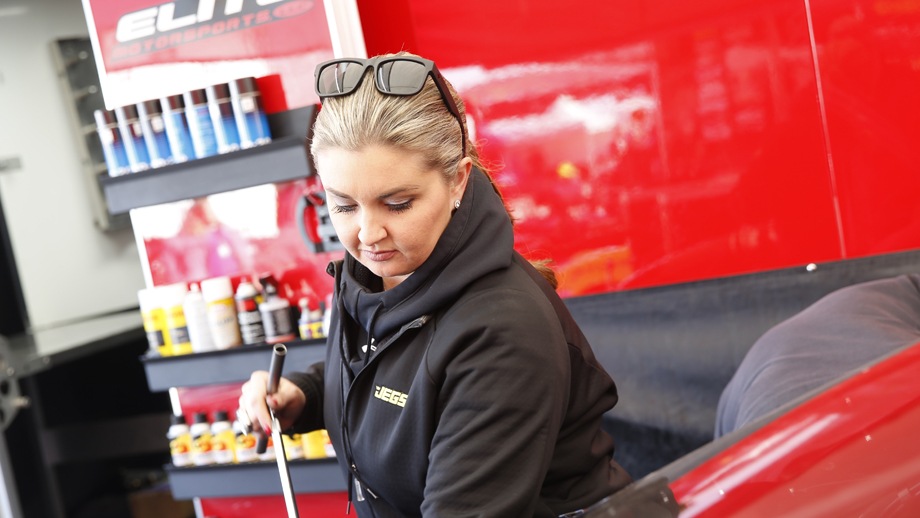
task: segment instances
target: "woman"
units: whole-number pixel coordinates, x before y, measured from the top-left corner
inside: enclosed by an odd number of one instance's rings
[[[267,402],[284,428],[302,432],[326,427],[360,516],[528,516],[551,517],[575,513],[629,483],[629,476],[612,460],[613,440],[601,430],[601,416],[617,402],[616,388],[548,280],[513,250],[512,221],[466,134],[463,103],[431,62],[406,54],[364,60],[335,60],[317,66],[317,88],[324,105],[316,120],[310,149],[327,195],[333,226],[348,253],[328,269],[335,279],[334,304],[325,362],[282,379],[276,394],[266,397],[267,372],[256,372],[243,387],[239,406],[264,428],[270,425]]]

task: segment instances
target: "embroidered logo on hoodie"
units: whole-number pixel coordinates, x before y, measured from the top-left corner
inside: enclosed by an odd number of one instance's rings
[[[374,397],[400,407],[405,407],[408,394],[385,387],[377,385],[375,389]]]

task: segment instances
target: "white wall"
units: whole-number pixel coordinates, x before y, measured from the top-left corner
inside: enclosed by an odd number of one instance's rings
[[[26,301],[26,310],[33,328],[45,328],[70,320],[136,306],[136,293],[144,284],[137,248],[131,229],[104,232],[95,227],[88,183],[85,179],[78,151],[79,140],[71,131],[64,98],[55,72],[50,43],[55,39],[87,36],[88,32],[80,0],[0,0],[0,159],[18,157],[23,167],[18,170],[0,172],[0,196]]]

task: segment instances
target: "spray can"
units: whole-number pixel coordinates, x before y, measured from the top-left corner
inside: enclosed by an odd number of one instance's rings
[[[268,119],[263,104],[261,95],[254,77],[246,77],[229,82],[230,96],[239,133],[241,147],[247,148],[271,142],[271,135],[268,123]]]
[[[183,307],[183,303],[188,289],[184,283],[177,283],[158,288],[160,292],[160,299],[165,317],[165,321],[173,356],[192,353],[192,346]]]
[[[94,117],[103,152],[104,158],[108,171],[109,176],[115,177],[130,173],[130,166],[126,152],[124,142],[117,125],[117,121],[114,110],[94,110]]]
[[[152,99],[137,104],[138,115],[144,140],[148,154],[150,166],[155,168],[164,166],[173,161],[160,102],[156,99]]]
[[[242,342],[236,312],[231,281],[228,277],[218,277],[205,280],[201,282],[201,291],[206,304],[207,318],[209,328],[215,348],[221,350],[239,346]]]
[[[239,421],[233,421],[233,428],[235,435],[235,455],[237,463],[241,463],[254,462],[259,460],[258,455],[256,451],[257,447],[257,438],[250,433],[246,433]]]
[[[191,440],[192,444],[191,451],[192,464],[199,466],[213,464],[215,461],[212,446],[212,437],[211,428],[205,412],[198,412],[194,414],[193,423],[190,429]]]
[[[187,466],[191,464],[191,436],[190,429],[186,421],[185,416],[181,414],[177,415],[173,414],[170,418],[171,423],[167,433],[167,437],[169,441],[171,458],[174,466],[179,467]]]
[[[197,89],[183,93],[186,117],[196,159],[216,155],[218,151],[214,128],[208,106],[206,93],[204,89]]]
[[[240,150],[240,138],[232,103],[231,102],[229,86],[226,82],[209,86],[205,89],[207,98],[209,111],[217,143],[218,153],[225,153]]]
[[[161,356],[172,356],[172,349],[166,325],[166,320],[164,312],[159,299],[159,293],[156,288],[145,288],[138,291],[138,297],[140,309],[142,316],[143,325],[147,338],[150,351],[155,352]]]
[[[138,116],[137,106],[133,105],[127,105],[115,108],[116,119],[124,144],[131,172],[138,172],[148,170],[150,167],[146,145]]]
[[[182,95],[174,95],[160,98],[163,120],[173,163],[181,163],[196,157],[192,141],[188,122],[185,112],[185,103]]]
[[[284,298],[279,295],[277,285],[273,276],[269,275],[259,278],[264,292],[264,301],[259,304],[259,311],[262,318],[266,343],[271,344],[294,340],[296,337],[292,320],[290,303]]]
[[[243,343],[246,344],[253,344],[265,342],[265,335],[263,323],[259,308],[258,298],[259,294],[254,285],[246,280],[242,280],[239,284],[235,295],[235,299],[238,321]]]
[[[211,425],[212,443],[212,449],[215,463],[220,464],[229,464],[235,462],[235,446],[236,438],[226,410],[218,410],[214,415],[214,420]]]

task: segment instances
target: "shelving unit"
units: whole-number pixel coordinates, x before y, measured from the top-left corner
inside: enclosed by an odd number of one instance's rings
[[[99,181],[111,214],[121,214],[139,208],[197,198],[260,185],[290,181],[313,176],[315,172],[309,155],[307,134],[315,119],[319,107],[314,105],[269,115],[273,141],[261,146],[117,177],[101,177]],[[151,392],[163,392],[174,388],[197,387],[246,381],[254,369],[270,367],[272,347],[266,344],[255,344],[217,351],[165,357],[149,353],[140,357]],[[282,495],[282,490],[276,461],[245,464],[217,465],[178,468],[170,465],[166,466],[173,496],[178,499],[256,495]],[[295,493],[312,493],[345,491],[345,482],[334,458],[292,461],[289,466]],[[325,354],[325,339],[287,341],[288,355],[285,363],[293,369],[321,361]],[[165,423],[156,430],[167,428]]]
[[[151,391],[160,391],[175,387],[186,387],[245,381],[256,365],[269,366],[272,350],[268,345],[253,345],[218,351],[168,357],[146,356],[142,358]],[[177,499],[270,495],[281,495],[282,491],[277,464],[273,460],[246,464],[216,465],[177,468],[173,466],[166,467],[173,495]],[[296,493],[317,493],[346,491],[345,481],[334,458],[325,459],[293,460],[288,463],[293,486]],[[323,359],[325,341],[320,339],[287,343],[286,365],[306,365]]]
[[[265,344],[245,346],[224,350],[165,357],[148,355],[141,358],[145,368],[149,386],[151,391],[163,391],[173,387],[190,387],[246,381],[254,369],[260,366],[265,369],[269,367],[273,348]],[[305,366],[324,359],[324,349],[325,339],[288,342],[284,373],[289,371],[288,366]]]
[[[281,495],[282,491],[277,464],[273,461],[247,464],[219,465],[177,468],[168,466],[167,470],[174,498],[187,499],[197,497],[209,497],[213,498],[242,496]],[[292,483],[296,493],[316,493],[346,491],[345,479],[335,458],[310,460],[293,460],[288,463]]]
[[[151,392],[164,391],[174,387],[192,387],[223,383],[242,382],[248,379],[253,369],[261,365],[267,368],[270,364],[272,348],[264,343],[217,351],[166,357],[148,355],[141,357]],[[178,499],[251,495],[281,495],[282,491],[277,465],[273,460],[248,464],[215,465],[179,468],[172,466],[166,467],[173,496]],[[319,493],[345,490],[345,482],[334,458],[290,461],[289,466],[293,486],[296,493]],[[288,365],[308,365],[324,358],[325,339],[287,342],[286,373]]]
[[[311,128],[317,112],[315,105],[270,115],[269,123],[274,139],[268,144],[224,154],[192,160],[142,172],[113,177],[103,176],[99,180],[111,214],[126,213],[132,209],[189,199],[265,184],[294,180],[315,175],[306,140],[307,129]]]

